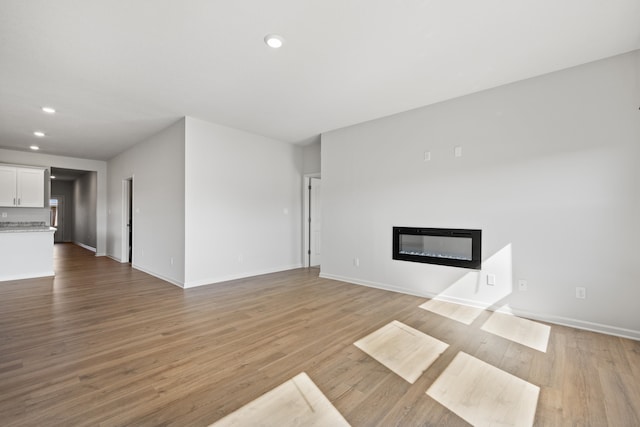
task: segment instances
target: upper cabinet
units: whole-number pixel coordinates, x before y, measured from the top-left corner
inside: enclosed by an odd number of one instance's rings
[[[17,174],[16,167],[0,166],[0,206],[4,207],[7,206],[14,206],[17,198]]]
[[[42,168],[31,168],[25,167],[0,165],[0,207],[44,207],[44,202],[45,186],[44,182],[45,170]]]

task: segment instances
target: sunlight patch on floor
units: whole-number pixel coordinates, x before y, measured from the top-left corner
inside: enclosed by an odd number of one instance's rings
[[[476,426],[532,426],[533,424],[540,388],[469,355],[460,351],[449,365],[425,393],[466,421]]]
[[[304,372],[284,383],[211,425],[216,427],[229,426],[271,426],[275,427],[292,426],[349,426],[349,424],[318,388]]]
[[[482,330],[526,346],[542,352],[546,352],[551,328],[547,325],[508,314],[494,312],[481,328]]]
[[[437,314],[462,323],[468,325],[470,325],[484,310],[480,308],[463,305],[439,300],[432,299],[419,306],[421,308]]]
[[[432,363],[447,349],[449,345],[402,323],[398,321],[393,321],[353,344],[408,382],[413,384]]]

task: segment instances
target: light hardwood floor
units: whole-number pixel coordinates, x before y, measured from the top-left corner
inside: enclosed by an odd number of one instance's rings
[[[67,244],[55,247],[55,279],[47,278],[0,283],[0,424],[25,426],[82,425],[168,425],[187,426],[209,425],[304,371],[351,425],[469,425],[425,393],[460,351],[540,387],[534,425],[640,426],[640,342],[552,325],[546,354],[480,329],[492,313],[482,312],[469,326],[420,308],[426,299],[318,278],[318,269],[301,269],[186,290],[181,289],[105,257],[98,257],[79,247]],[[411,385],[352,344],[396,319],[449,345],[442,355]]]

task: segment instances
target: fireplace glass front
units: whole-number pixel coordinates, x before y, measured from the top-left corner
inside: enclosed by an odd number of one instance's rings
[[[393,227],[393,259],[469,268],[480,269],[481,261],[481,230],[428,228]]]

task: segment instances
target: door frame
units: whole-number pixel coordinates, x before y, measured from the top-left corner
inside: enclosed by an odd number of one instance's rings
[[[307,268],[310,267],[310,256],[309,252],[310,246],[310,225],[309,220],[311,212],[310,211],[310,206],[309,187],[311,178],[317,178],[321,179],[321,173],[303,174],[303,210],[302,208],[303,216],[303,237],[302,254],[303,266]]]
[[[134,202],[135,193],[133,189],[134,176],[122,180],[122,218],[121,225],[122,223],[121,232],[121,252],[120,263],[129,263],[129,233],[128,222],[130,211],[131,213],[131,221],[133,225],[133,217],[135,201]],[[131,243],[131,263],[133,266],[133,241]],[[132,233],[131,240],[135,238]],[[131,207],[130,204],[130,199],[131,201]]]

